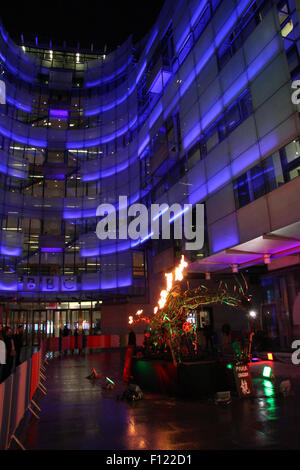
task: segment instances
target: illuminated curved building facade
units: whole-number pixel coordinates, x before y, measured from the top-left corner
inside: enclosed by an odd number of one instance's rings
[[[142,305],[151,312],[164,271],[171,269],[184,248],[179,240],[100,241],[95,234],[98,219],[95,213],[100,203],[118,204],[119,196],[128,196],[128,205],[140,201],[148,206],[152,203],[205,203],[206,231],[204,248],[199,252],[185,253],[190,262],[190,275],[196,279],[231,275],[232,271],[260,269],[259,280],[261,287],[260,311],[262,324],[271,332],[282,331],[285,338],[300,322],[300,311],[293,312],[299,286],[300,216],[298,197],[300,186],[299,106],[291,102],[291,83],[300,73],[298,9],[295,1],[251,0],[167,0],[154,26],[141,42],[133,45],[131,39],[107,56],[86,51],[27,44],[15,45],[2,25],[0,29],[0,74],[6,86],[6,104],[1,105],[0,126],[1,235],[0,252],[0,293],[4,314],[15,315],[19,322],[26,315],[33,315],[33,322],[50,322],[51,333],[58,327],[56,309],[64,310],[63,323],[86,322],[91,329],[101,317],[101,330],[110,333],[126,332],[128,315]],[[225,319],[215,314],[214,322],[217,329]],[[71,317],[71,303],[77,306],[77,314]],[[284,301],[278,289],[290,294]]]

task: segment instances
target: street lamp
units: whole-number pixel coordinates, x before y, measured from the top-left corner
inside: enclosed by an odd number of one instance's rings
[[[257,317],[257,313],[253,310],[249,312],[249,316],[254,319]]]

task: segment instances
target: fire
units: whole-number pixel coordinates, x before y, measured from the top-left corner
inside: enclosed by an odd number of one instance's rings
[[[167,279],[167,284],[166,289],[162,290],[160,294],[160,298],[158,302],[158,308],[157,305],[154,309],[154,314],[156,314],[158,310],[163,308],[165,306],[168,294],[171,290],[172,289],[174,284],[174,280],[176,281],[180,281],[182,280],[184,276],[183,274],[184,270],[188,265],[188,264],[185,260],[184,255],[182,255],[180,263],[175,269],[175,272],[167,273],[165,273],[166,281]]]
[[[183,254],[180,263],[180,264],[175,270],[175,281],[181,281],[183,278],[183,273],[184,269],[188,266],[188,264],[185,260]]]
[[[167,289],[168,293],[172,288],[173,284],[173,273],[166,273],[165,276],[167,279]]]
[[[160,308],[162,310],[166,303],[169,292],[171,291],[174,285],[174,282],[183,280],[184,274],[184,269],[189,265],[185,260],[184,255],[182,255],[180,263],[175,269],[174,274],[173,272],[169,273],[165,273],[166,283],[166,288],[160,292],[160,297],[158,301],[158,305],[154,309],[154,314],[156,314]],[[129,323],[130,325],[134,323],[134,319],[132,315],[129,318]],[[143,310],[138,310],[136,314],[139,317],[143,312]]]
[[[159,307],[161,310],[164,306],[166,302],[168,294],[168,291],[166,290],[162,290],[160,294],[160,298],[158,302]]]

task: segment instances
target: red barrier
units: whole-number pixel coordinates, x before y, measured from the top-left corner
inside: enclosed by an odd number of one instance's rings
[[[129,345],[127,348],[125,360],[125,363],[123,373],[123,380],[128,383],[131,377],[131,366],[134,349],[134,346]]]
[[[109,335],[98,335],[94,336],[88,336],[87,339],[87,348],[93,349],[96,348],[110,348],[111,346],[111,336]]]
[[[40,351],[39,351],[33,355],[32,358],[31,378],[30,398],[30,402],[31,401],[39,383],[40,363]]]
[[[11,411],[9,431],[10,436],[14,434],[20,422],[23,417],[28,406],[30,402],[27,392],[27,382],[30,378],[30,368],[29,371],[29,377],[28,374],[28,364],[29,363],[25,362],[18,366],[15,373],[12,377],[13,378],[12,401],[13,405]]]
[[[19,365],[16,369],[0,386],[0,450],[4,450],[8,448],[12,438],[13,438],[21,445],[14,435],[22,419],[32,400],[40,381],[40,377],[41,359],[46,355],[46,346],[42,341],[41,349],[37,352],[28,360]]]
[[[77,337],[72,336],[57,338],[51,338],[53,337],[47,339],[48,349],[46,349],[50,352],[63,351],[72,351],[78,349],[82,349],[84,341],[85,339],[85,346],[89,349],[95,349],[116,348],[120,347],[120,335],[89,335],[84,337],[80,335]]]
[[[5,382],[0,384],[0,449],[6,449],[7,431],[8,418],[6,415],[8,411],[8,409],[6,405],[7,403],[7,399],[5,400],[6,383],[8,381],[5,381]]]

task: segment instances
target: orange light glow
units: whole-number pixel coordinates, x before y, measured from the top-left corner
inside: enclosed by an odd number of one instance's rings
[[[174,286],[174,281],[182,281],[184,277],[184,269],[189,265],[185,260],[184,255],[182,255],[179,265],[175,268],[174,272],[169,273],[165,273],[166,283],[166,288],[161,291],[157,306],[154,309],[154,315],[165,306],[168,296],[169,292],[171,291]],[[129,323],[131,326],[134,322],[133,316],[129,316]],[[136,314],[139,317],[143,312],[143,310],[138,310]]]

